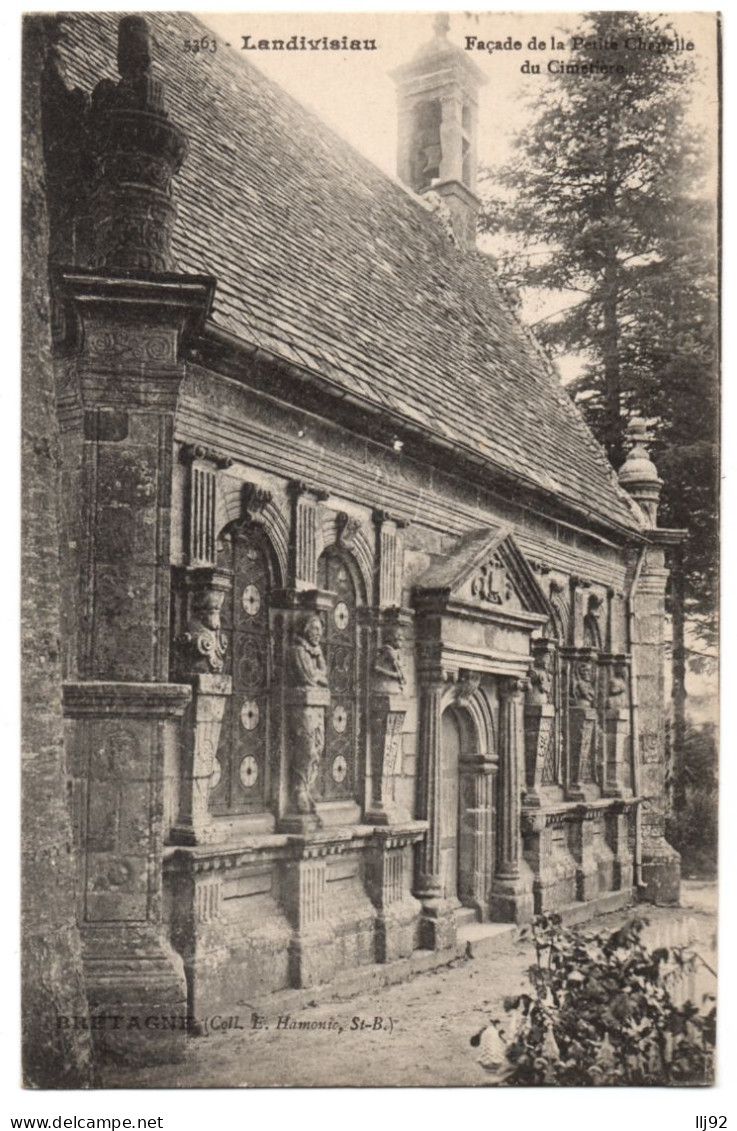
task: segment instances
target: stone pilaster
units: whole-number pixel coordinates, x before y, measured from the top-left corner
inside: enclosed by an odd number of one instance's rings
[[[377,606],[382,609],[395,608],[401,606],[402,564],[403,551],[402,544],[402,531],[406,524],[392,517],[387,511],[375,510],[372,515],[376,531],[375,564],[375,593]]]
[[[72,761],[73,807],[80,874],[78,917],[83,945],[85,979],[91,1012],[137,1018],[137,1025],[105,1026],[94,1033],[103,1050],[119,1058],[149,1061],[175,1058],[182,1053],[185,1030],[147,1030],[144,1020],[151,1015],[186,1015],[186,987],[182,962],[164,937],[162,907],[163,797],[164,766],[177,742],[178,721],[190,698],[190,687],[168,684],[89,681],[64,685],[64,708]]]
[[[630,832],[633,816],[633,806],[618,805],[607,812],[607,833],[610,846],[614,855],[614,890],[631,890],[634,884],[633,867],[633,857],[630,846]]]
[[[499,855],[492,887],[491,916],[495,920],[520,922],[530,917],[533,910],[532,892],[522,873],[521,828],[521,795],[524,770],[524,745],[523,696],[525,681],[515,676],[500,681],[500,707],[499,730],[501,773],[501,787],[499,795]]]
[[[326,885],[328,852],[337,846],[335,835],[322,837],[318,834],[292,837],[293,857],[285,866],[282,889],[285,909],[294,932],[289,947],[291,984],[296,987],[307,987],[329,982],[334,974],[336,965],[335,952],[335,932],[326,917]]]
[[[444,682],[439,672],[421,672],[419,712],[420,730],[419,742],[418,817],[428,822],[428,832],[418,852],[418,871],[415,893],[422,903],[421,945],[428,949],[444,949],[453,945],[456,937],[455,919],[452,909],[444,898],[441,867],[442,713]]]
[[[318,508],[320,502],[327,498],[328,493],[301,480],[290,481],[289,490],[292,506],[292,537],[290,551],[291,584],[297,591],[314,590],[317,584],[318,538]]]
[[[594,821],[597,815],[595,810],[589,810],[584,806],[580,806],[575,819],[570,824],[572,854],[576,862],[576,899],[584,902],[595,898],[599,891],[598,870],[595,848],[595,834]]]
[[[417,944],[421,905],[411,894],[412,869],[412,846],[422,839],[425,827],[422,822],[407,822],[405,825],[376,829],[366,862],[366,886],[376,910],[375,931],[376,962],[387,963],[410,956]]]
[[[663,564],[663,552],[658,546],[648,550],[647,560],[636,589],[631,645],[638,709],[640,794],[643,799],[641,816],[643,895],[654,903],[678,903],[680,896],[680,856],[665,840],[666,777],[665,750],[663,630],[665,589],[668,573]]]
[[[372,762],[371,783],[372,794],[370,807],[366,812],[366,819],[369,824],[388,825],[408,820],[410,815],[396,805],[394,798],[394,779],[401,740],[402,728],[409,703],[404,695],[374,693],[371,698],[370,716],[371,734],[371,758]]]
[[[537,806],[541,804],[540,793],[542,786],[542,774],[545,758],[552,736],[555,719],[555,708],[552,703],[540,704],[526,703],[524,711],[525,751],[525,781],[524,802],[525,806]]]

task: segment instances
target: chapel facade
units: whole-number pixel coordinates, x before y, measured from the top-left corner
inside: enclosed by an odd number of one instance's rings
[[[78,13],[63,18],[48,36],[42,106],[58,427],[61,439],[63,705],[77,868],[77,912],[90,1012],[207,1015],[284,990],[327,984],[358,967],[399,967],[420,953],[445,961],[484,923],[522,921],[554,909],[575,919],[641,899],[679,901],[679,860],[664,838],[665,774],[663,680],[665,548],[679,536],[656,526],[660,481],[647,453],[644,422],[631,421],[631,451],[617,478],[475,245],[479,70],[449,40],[441,18],[432,39],[397,73],[400,186],[372,167],[247,62],[224,54],[184,70],[176,41],[205,32],[191,15]],[[146,1055],[176,1056],[182,1032],[152,1033]],[[118,1048],[131,1038],[102,1027],[95,1039]]]

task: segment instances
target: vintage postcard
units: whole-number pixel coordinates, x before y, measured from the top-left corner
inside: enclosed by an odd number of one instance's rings
[[[711,1085],[716,1035],[719,15],[709,12],[129,13],[28,13],[23,20],[23,1073],[29,1089]]]

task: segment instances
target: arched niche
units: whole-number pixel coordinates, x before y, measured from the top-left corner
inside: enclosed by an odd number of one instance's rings
[[[210,789],[210,808],[214,815],[235,815],[261,812],[269,807],[271,785],[273,728],[271,694],[273,678],[272,657],[271,594],[281,583],[281,573],[277,556],[263,526],[249,521],[230,522],[221,532],[218,541],[218,568],[232,575],[232,586],[223,603],[221,614],[222,631],[227,642],[226,667],[232,678],[232,693],[225,706]]]
[[[324,647],[331,701],[325,724],[325,748],[316,789],[318,797],[324,801],[360,801],[362,796],[363,746],[365,739],[365,723],[362,692],[367,673],[367,635],[360,611],[367,604],[367,592],[361,569],[352,554],[337,543],[324,549],[318,560],[317,577],[319,590],[332,594],[332,605],[323,613]]]

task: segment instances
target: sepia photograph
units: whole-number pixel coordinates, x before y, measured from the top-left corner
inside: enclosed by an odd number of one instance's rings
[[[26,12],[22,18],[21,989],[23,1087],[30,1090],[316,1088],[702,1088],[717,1083],[717,967],[719,482],[720,18],[716,12]]]

